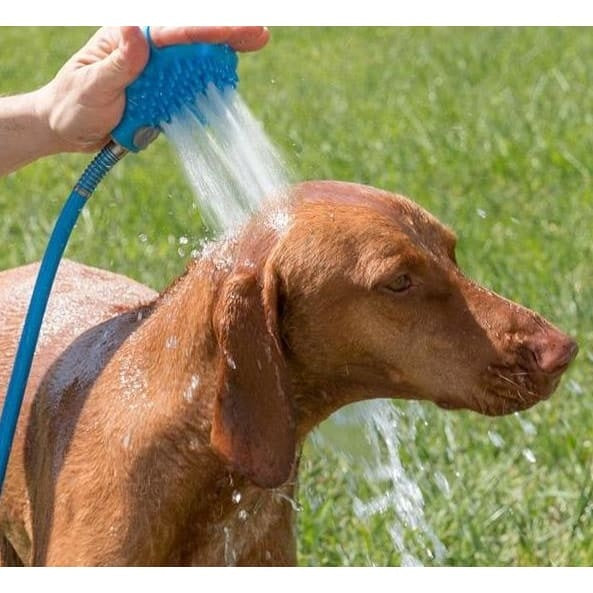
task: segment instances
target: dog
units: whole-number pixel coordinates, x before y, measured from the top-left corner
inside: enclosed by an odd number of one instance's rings
[[[576,343],[537,314],[466,279],[455,262],[455,234],[410,199],[370,187],[330,180],[296,184],[284,204],[256,215],[234,238],[212,243],[162,295],[117,274],[66,261],[61,263],[34,361],[0,503],[1,562],[6,565],[295,565],[296,559],[293,500],[302,442],[319,423],[343,405],[370,398],[399,398],[431,401],[445,409],[470,409],[482,414],[500,415],[523,410],[550,396],[577,351]],[[38,266],[28,265],[0,273],[0,394],[5,391],[22,322]]]

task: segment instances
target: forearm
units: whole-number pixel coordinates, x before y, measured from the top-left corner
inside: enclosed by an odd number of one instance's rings
[[[93,152],[99,150],[109,139],[110,133],[121,119],[125,106],[125,88],[135,80],[147,63],[149,50],[147,42],[139,27],[104,27],[97,31],[84,47],[72,56],[49,83],[37,91],[18,96],[0,97],[0,177],[41,157],[60,152]],[[264,27],[155,27],[151,29],[153,42],[158,46],[182,43],[228,43],[238,51],[258,50],[268,42],[269,32]]]
[[[27,94],[5,97],[0,97],[0,176],[5,175],[41,157],[59,152],[58,142],[51,130],[46,117],[41,108],[40,95],[43,91],[39,90]]]

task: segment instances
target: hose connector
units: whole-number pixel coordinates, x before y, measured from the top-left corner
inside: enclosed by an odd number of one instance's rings
[[[86,199],[90,197],[103,178],[115,164],[127,154],[128,150],[112,139],[95,157],[87,167],[74,187],[74,191]]]

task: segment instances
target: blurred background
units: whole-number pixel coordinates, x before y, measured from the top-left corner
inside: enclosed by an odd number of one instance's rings
[[[404,526],[405,550],[393,544],[393,509],[386,505],[367,516],[355,511],[358,503],[381,495],[384,484],[366,477],[364,459],[368,439],[351,423],[332,423],[305,446],[298,502],[299,559],[302,565],[400,565],[408,554],[425,565],[593,565],[593,400],[593,320],[592,158],[593,138],[593,30],[584,28],[272,28],[270,44],[261,52],[240,56],[240,93],[283,154],[293,180],[329,178],[369,184],[409,196],[453,228],[459,236],[458,261],[465,273],[497,292],[538,311],[579,340],[580,353],[554,397],[525,413],[494,419],[467,412],[446,413],[430,404],[396,405],[400,461],[423,495],[423,520],[446,551],[439,557],[431,540],[412,523]],[[183,271],[192,250],[200,248],[204,230],[189,187],[166,139],[162,137],[146,151],[123,160],[105,180],[85,210],[69,244],[66,257],[128,276],[161,290]],[[59,209],[89,158],[83,155],[59,155],[37,162],[0,180],[0,270],[40,259]],[[0,32],[0,95],[34,90],[51,79],[66,59],[84,43],[94,29],[1,27]]]

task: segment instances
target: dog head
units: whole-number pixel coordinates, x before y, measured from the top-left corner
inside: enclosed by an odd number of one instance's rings
[[[218,301],[215,325],[221,350],[218,396],[212,431],[212,445],[257,483],[268,486],[279,484],[288,476],[294,455],[295,443],[336,409],[354,401],[371,398],[397,398],[429,400],[445,408],[465,408],[493,416],[525,409],[551,394],[577,351],[576,343],[537,314],[474,283],[463,275],[455,260],[455,235],[421,207],[405,198],[365,186],[334,182],[309,182],[295,186],[288,209],[289,224],[279,233],[264,216],[252,221],[236,245],[233,271],[229,274]]]

